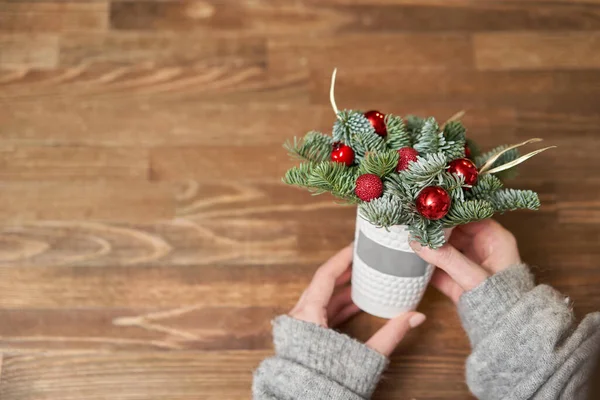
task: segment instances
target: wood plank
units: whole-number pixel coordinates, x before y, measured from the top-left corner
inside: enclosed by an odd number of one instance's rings
[[[36,220],[76,219],[81,220],[119,220],[133,222],[172,217],[174,210],[173,195],[169,185],[139,181],[121,182],[112,182],[6,182],[0,183],[0,190],[2,194],[0,201],[0,220],[5,223],[9,222],[14,223]]]
[[[149,158],[147,150],[136,148],[69,147],[35,147],[0,148],[0,180],[6,181],[41,180],[70,180],[77,179],[94,181],[99,179],[136,180],[147,180],[149,176]]]
[[[106,30],[108,26],[108,0],[95,0],[85,2],[71,1],[52,2],[48,1],[40,2],[20,2],[4,1],[0,2],[0,31],[15,32],[57,32]]]
[[[44,69],[49,69],[55,67],[58,62],[58,36],[50,34],[0,34],[0,68],[13,69],[35,68]]]
[[[583,33],[567,31],[563,32],[541,33],[520,32],[516,33],[483,33],[474,35],[473,39],[475,63],[477,68],[483,70],[528,70],[551,69],[577,69],[598,68],[600,64],[600,32],[589,32]]]
[[[107,33],[89,33],[65,34],[61,36],[60,45],[60,66],[71,66],[95,64],[130,65],[149,63],[165,66],[181,65],[214,66],[264,66],[266,62],[266,43],[264,39],[259,37],[244,37],[239,35],[215,36],[206,41],[206,35],[190,33],[186,35],[167,32],[111,32]]]
[[[12,70],[0,71],[0,89],[5,100],[18,101],[27,101],[44,97],[75,97],[79,99],[110,98],[122,101],[127,98],[149,97],[163,101],[172,100],[196,101],[225,104],[242,104],[268,102],[281,102],[284,98],[286,103],[297,102],[304,105],[308,103],[308,79],[306,74],[293,72],[275,75],[258,66],[199,66],[179,65],[163,66],[147,63],[130,65],[100,65],[94,64],[55,68],[51,70]]]
[[[252,371],[271,352],[263,351],[233,351],[202,353],[184,352],[138,354],[134,353],[122,353],[114,355],[98,354],[64,355],[6,356],[3,383],[0,390],[3,399],[39,400],[60,398],[66,400],[85,398],[93,400],[109,397],[113,399],[199,399],[236,399],[249,397]],[[420,399],[454,399],[464,391],[464,387],[456,385],[462,372],[463,356],[442,356],[423,358],[419,356],[407,355],[396,358],[396,367],[390,371],[390,376],[402,376],[401,372],[412,371],[418,366],[420,373],[410,383],[391,380],[381,388],[375,398],[401,398],[396,396],[399,384],[403,383],[403,395],[416,396]]]
[[[399,70],[406,68],[414,69],[441,68],[468,69],[472,67],[472,45],[469,35],[457,33],[441,33],[437,34],[381,34],[365,35],[351,34],[342,36],[280,37],[268,38],[268,68],[276,72],[309,68],[331,72],[336,66],[340,72],[360,68],[371,68],[376,64],[373,60],[383,60],[386,64]]]
[[[292,104],[247,104],[243,105],[205,104],[201,107],[194,102],[176,101],[172,103],[146,99],[142,97],[83,101],[76,98],[59,97],[44,99],[33,99],[21,102],[6,102],[0,109],[0,123],[3,135],[3,145],[25,144],[32,145],[106,146],[129,147],[207,145],[227,145],[262,144],[280,145],[286,140],[298,134],[302,135],[312,129],[331,130],[335,118],[329,107],[300,106]]]
[[[246,181],[254,180],[279,182],[287,170],[299,162],[290,159],[281,145],[261,146],[245,146],[241,147],[223,146],[177,147],[155,148],[151,150],[151,158],[152,178],[158,180],[171,180],[192,179],[201,181],[205,180],[234,179],[241,177]]]
[[[323,35],[350,32],[368,33],[375,32],[474,31],[572,29],[576,30],[597,29],[600,25],[599,8],[589,5],[577,5],[547,2],[544,6],[527,2],[518,4],[491,2],[474,3],[465,1],[429,1],[425,2],[380,0],[371,2],[329,0],[325,1],[305,0],[289,4],[276,0],[264,0],[259,2],[209,1],[198,3],[181,0],[165,2],[114,1],[111,8],[111,24],[113,28],[123,30],[240,31],[272,35],[299,34],[306,32]]]

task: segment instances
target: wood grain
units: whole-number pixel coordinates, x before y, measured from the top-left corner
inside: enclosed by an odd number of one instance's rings
[[[600,187],[597,128],[600,124],[599,2],[558,0],[515,2],[452,0],[303,0],[293,1],[178,0],[0,1],[0,396],[2,400],[65,399],[249,399],[252,370],[271,353],[270,319],[292,307],[321,263],[353,239],[355,208],[338,206],[330,196],[315,196],[280,183],[280,176],[291,163],[281,146],[288,139],[314,129],[330,133],[335,117],[328,100],[331,69],[338,67],[336,98],[339,107],[446,118],[464,108],[467,135],[486,149],[539,136],[558,148],[527,161],[510,187],[536,189],[543,204],[538,212],[512,212],[497,218],[518,237],[522,258],[531,265],[539,282],[552,285],[571,298],[578,318],[600,308],[600,275],[596,264],[600,256]],[[429,317],[423,327],[407,336],[397,351],[374,399],[471,399],[464,377],[464,362],[471,349],[452,304],[437,291],[429,288],[419,308]],[[361,313],[340,328],[359,340],[367,340],[385,321]]]
[[[15,32],[57,32],[80,31],[103,31],[107,29],[109,18],[109,2],[104,0],[94,0],[89,2],[67,1],[54,2],[46,1],[42,2],[28,1],[19,2],[5,1],[0,2],[0,31]]]
[[[475,35],[473,39],[475,51],[475,63],[478,69],[487,70],[528,70],[551,69],[583,69],[596,68],[600,66],[600,33],[596,32],[582,33],[574,32],[526,33],[487,33]]]

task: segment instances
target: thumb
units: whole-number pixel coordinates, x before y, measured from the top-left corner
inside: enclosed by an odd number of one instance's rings
[[[367,346],[385,356],[389,357],[411,328],[415,328],[424,322],[426,318],[424,314],[417,312],[407,312],[409,313],[404,313],[390,320],[371,337],[366,343]]]

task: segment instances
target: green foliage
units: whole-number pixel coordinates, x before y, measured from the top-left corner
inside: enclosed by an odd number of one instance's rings
[[[443,153],[426,154],[424,157],[418,156],[417,161],[410,163],[407,169],[399,172],[400,178],[411,186],[419,189],[423,187],[435,184],[437,185],[441,183],[440,175],[446,168],[447,160]]]
[[[462,202],[454,202],[447,215],[441,220],[444,227],[450,227],[469,223],[489,218],[494,214],[494,208],[490,202],[483,200],[469,200]]]
[[[376,134],[370,123],[360,111],[345,110],[338,113],[338,119],[333,126],[333,137],[313,131],[284,145],[290,155],[306,162],[288,170],[283,179],[285,183],[302,187],[316,194],[328,192],[350,204],[358,204],[361,215],[377,226],[387,227],[400,224],[407,225],[412,237],[423,245],[435,248],[442,246],[445,240],[443,228],[459,225],[488,218],[494,213],[517,209],[539,209],[540,203],[537,194],[528,190],[503,189],[501,178],[513,173],[514,169],[496,174],[482,174],[472,188],[465,187],[463,176],[447,173],[448,161],[463,157],[466,143],[471,151],[471,157],[479,168],[491,157],[508,147],[500,146],[482,155],[473,140],[466,139],[464,126],[458,121],[448,122],[441,131],[435,119],[408,116],[404,119],[398,116],[388,114],[385,119],[388,135],[384,138]],[[439,221],[430,221],[420,215],[416,209],[415,198],[425,186],[441,186],[450,194],[452,201],[448,214]],[[383,196],[364,203],[354,194],[357,176],[368,173],[377,174],[385,184]],[[357,165],[349,167],[343,164],[329,161],[333,143],[338,141],[350,146],[355,152]],[[421,155],[404,170],[396,173],[399,156],[397,150],[412,145]],[[517,158],[519,154],[517,150],[511,150],[500,157],[492,167],[502,165]]]
[[[443,172],[440,176],[441,178],[441,182],[440,186],[446,190],[450,195],[453,202],[460,202],[464,201],[464,192],[463,188],[464,184],[464,176],[455,174],[451,174],[447,172]]]
[[[412,115],[408,115],[407,117],[406,115],[406,130],[413,140],[413,142],[420,133],[423,125],[425,121],[423,118],[416,116]]]
[[[443,132],[445,143],[440,146],[440,150],[444,152],[448,160],[452,160],[465,157],[465,145],[466,141],[465,132],[466,130],[460,121],[450,121],[445,126]]]
[[[425,154],[438,152],[441,146],[445,144],[445,141],[443,133],[439,131],[439,126],[433,117],[426,118],[416,139],[416,142],[413,147],[420,153],[424,153]]]
[[[411,237],[422,245],[435,249],[441,247],[445,241],[444,233],[442,223],[439,221],[431,221],[419,216],[418,215],[408,227]]]
[[[348,167],[341,163],[333,162],[322,162],[320,163],[303,163],[288,170],[283,178],[283,182],[287,184],[303,187],[318,195],[326,192],[330,192],[335,196],[351,203],[357,203],[358,199],[354,193],[356,177],[357,177],[357,167]]]
[[[502,188],[503,184],[501,180],[495,176],[490,174],[484,174],[479,176],[477,182],[467,193],[467,197],[473,199],[485,199],[489,195]]]
[[[374,129],[369,121],[362,113],[351,110],[343,110],[338,113],[333,129],[333,140],[337,142],[341,142],[351,146],[354,149],[352,142],[353,135],[366,135],[371,134],[376,135]]]
[[[386,150],[385,139],[373,132],[358,132],[351,135],[351,140],[347,144],[352,147],[359,162],[365,157],[367,153],[372,152],[380,152]]]
[[[410,222],[411,216],[404,208],[401,200],[388,192],[381,197],[359,205],[360,214],[373,224],[382,227],[388,227],[400,224],[406,224]]]
[[[412,146],[412,140],[410,135],[406,128],[403,120],[401,117],[390,114],[386,114],[385,120],[387,131],[386,143],[389,148],[395,150],[399,150],[400,148]]]
[[[370,153],[361,161],[359,168],[359,174],[375,174],[382,178],[395,170],[398,164],[399,156],[397,150],[385,150],[377,153]]]
[[[491,202],[496,212],[502,212],[519,209],[524,209],[537,210],[540,206],[539,196],[534,191],[529,190],[503,189],[495,192],[487,196],[487,200]]]
[[[516,159],[520,156],[518,149],[511,149],[505,153],[500,156],[492,165],[489,169],[494,168],[512,161]],[[484,165],[487,160],[509,147],[508,145],[503,145],[495,148],[490,151],[479,156],[475,158],[475,163],[479,169]],[[518,171],[514,168],[512,168],[495,174],[495,175],[502,179],[506,179],[514,177]]]
[[[293,142],[287,141],[284,145],[291,157],[311,162],[319,162],[329,160],[331,154],[333,141],[332,137],[316,131],[310,131],[301,139],[294,137]]]

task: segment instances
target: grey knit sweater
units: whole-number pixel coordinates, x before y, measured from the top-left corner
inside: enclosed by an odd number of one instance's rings
[[[512,267],[489,278],[476,288],[462,295],[459,302],[458,311],[473,348],[466,365],[467,384],[474,395],[481,399],[586,399],[586,382],[593,370],[596,352],[600,345],[600,313],[593,313],[586,316],[577,328],[573,326],[573,314],[566,299],[548,285],[534,286],[533,278],[525,265]],[[255,373],[253,385],[254,400],[268,399],[369,399],[389,361],[384,356],[343,334],[285,316],[275,318],[273,332],[276,355],[263,361]]]

